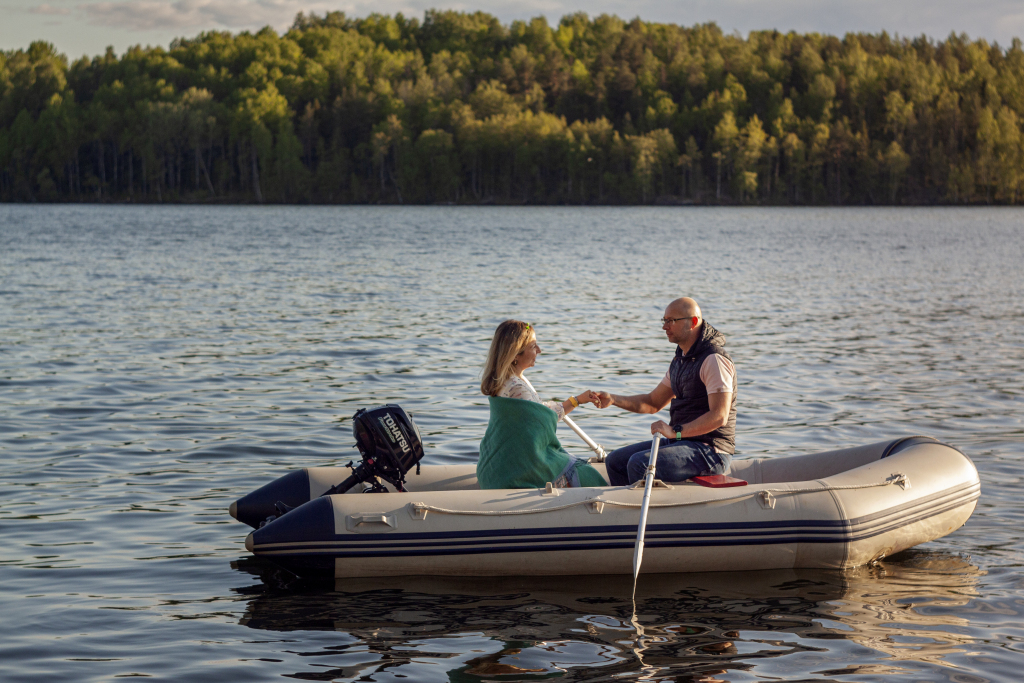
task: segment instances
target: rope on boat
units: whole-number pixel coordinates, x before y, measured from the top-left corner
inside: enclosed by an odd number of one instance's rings
[[[904,489],[911,487],[909,480],[903,473],[896,473],[880,482],[837,486],[831,485],[793,489],[762,489],[720,498],[663,503],[650,503],[649,507],[670,508],[725,502],[754,497],[760,498],[762,506],[774,508],[773,494],[781,495],[862,489],[898,485]],[[428,512],[457,515],[498,516],[533,514],[559,511],[581,506],[599,504],[630,508],[640,508],[642,504],[608,500],[598,497],[550,507],[514,510],[454,510],[421,503],[409,503],[415,515],[424,515]]]

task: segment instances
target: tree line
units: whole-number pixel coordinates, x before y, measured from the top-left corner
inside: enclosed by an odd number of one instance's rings
[[[573,13],[552,27],[543,17],[507,25],[482,12],[427,11],[422,21],[399,14],[350,18],[339,12],[297,17],[288,32],[209,32],[162,47],[133,47],[119,57],[113,52],[72,62],[45,41],[0,54],[0,201],[273,202],[279,203],[786,204],[908,204],[1017,203],[1024,188],[1024,55],[1019,38],[1008,48],[951,34],[945,41],[874,34],[821,35],[765,31],[729,36],[712,23],[690,27]]]

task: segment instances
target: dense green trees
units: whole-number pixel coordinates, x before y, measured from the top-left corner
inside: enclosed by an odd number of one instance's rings
[[[1018,39],[1007,49],[953,35],[943,42],[861,34],[839,37],[770,32],[726,36],[713,24],[689,28],[576,14],[551,27],[543,17],[506,26],[488,14],[431,11],[421,20],[377,15],[352,20],[340,13],[299,17],[283,37],[268,28],[254,34],[205,33],[164,48],[132,48],[120,57],[112,53],[71,63],[46,43],[0,54],[0,199],[7,201],[114,201],[632,203],[670,202],[783,204],[1017,203],[1024,189],[1024,52]]]

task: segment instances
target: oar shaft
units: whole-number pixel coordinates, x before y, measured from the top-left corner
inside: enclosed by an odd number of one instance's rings
[[[606,456],[606,453],[602,447],[591,439],[577,424],[567,416],[563,416],[563,420],[589,447],[593,451],[597,454],[599,461],[603,461]]]
[[[634,583],[637,578],[642,560],[645,532],[651,493],[655,476],[657,458],[661,435],[655,433],[652,445],[651,455],[645,478],[645,489],[642,501],[640,518],[635,547],[633,567],[634,572]]]

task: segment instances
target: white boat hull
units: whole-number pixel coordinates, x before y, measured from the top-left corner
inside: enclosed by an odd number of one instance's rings
[[[642,573],[703,572],[803,568],[842,569],[862,565],[953,532],[969,519],[981,492],[974,464],[959,451],[924,437],[831,452],[785,458],[735,461],[732,475],[750,482],[744,487],[713,489],[685,483],[653,490],[646,535]],[[424,467],[421,477],[411,476],[409,493],[331,495],[316,499],[313,490],[331,478],[342,480],[348,471],[309,474],[312,500],[250,534],[245,547],[301,574],[333,574],[336,578],[411,575],[496,576],[519,575],[630,574],[643,489],[625,487],[489,490],[476,489],[472,465]]]

